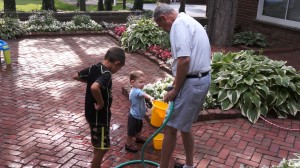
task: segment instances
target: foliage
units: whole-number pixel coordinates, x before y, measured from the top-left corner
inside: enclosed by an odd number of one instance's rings
[[[55,18],[53,14],[53,11],[49,11],[41,10],[43,11],[39,11],[34,14],[30,16],[29,15],[29,20],[24,22],[25,26],[26,26],[28,31],[31,32],[56,32],[61,30],[61,23],[57,20]]]
[[[23,34],[26,34],[26,30],[24,29],[23,25],[20,21],[19,19],[7,17],[4,17],[1,22],[1,19],[0,22],[0,38],[5,40],[8,39],[12,39],[17,38],[15,37]]]
[[[65,23],[64,25],[64,29],[67,31],[80,31],[78,30],[87,31],[99,31],[103,29],[101,25],[97,23],[93,20],[91,18],[89,15],[85,15],[83,14],[81,15],[75,15],[72,19],[71,21]]]
[[[300,154],[298,153],[294,153],[294,155],[298,158],[292,159],[288,159],[288,160],[284,158],[279,164],[278,166],[273,166],[273,168],[299,168],[300,166]]]
[[[285,66],[286,62],[280,61],[273,61],[262,55],[253,55],[254,51],[239,51],[241,52],[222,54],[224,53],[214,53],[212,67],[212,83],[210,88],[210,92],[215,99],[219,102],[223,110],[227,110],[234,107],[240,107],[242,115],[246,116],[251,122],[255,123],[258,119],[260,115],[266,115],[271,110],[275,110],[279,118],[286,118],[288,114],[295,115],[300,109],[300,104],[298,103],[300,100],[300,74],[293,68],[289,66]]]
[[[143,19],[147,20],[148,19],[152,19],[153,12],[151,10],[148,10],[144,11],[142,15],[129,15],[127,18],[126,26],[128,27],[133,24],[135,24],[139,21]]]
[[[80,26],[82,24],[89,24],[91,19],[92,18],[88,15],[83,14],[81,15],[76,15],[72,17],[72,19],[74,23],[75,26]]]
[[[115,23],[108,23],[104,21],[103,21],[99,23],[101,24],[100,25],[105,29],[113,29],[119,25]]]
[[[264,48],[268,46],[268,43],[265,37],[260,33],[253,32],[247,31],[246,32],[242,32],[234,34],[233,40],[234,38],[234,44],[241,44],[246,46],[255,47],[262,47]]]
[[[172,86],[173,81],[173,77],[170,76],[163,79],[164,80],[159,80],[154,83],[145,85],[144,89],[143,90],[148,94],[155,98],[157,100],[162,100],[164,95],[168,92],[164,90],[169,86]]]
[[[173,86],[172,85],[174,78],[170,76],[160,80],[159,80],[153,83],[149,84],[146,85],[143,90],[148,94],[155,98],[157,100],[162,100],[164,95],[168,92],[164,90],[169,86]],[[215,99],[213,98],[212,97],[210,93],[208,93],[205,101],[203,105],[203,108],[208,109],[206,108],[211,108],[215,107],[214,104]]]
[[[122,25],[115,27],[114,32],[116,35],[121,36],[123,33],[124,32],[126,31],[126,26],[125,25]]]
[[[141,19],[136,22],[136,24],[133,24],[128,27],[126,31],[122,34],[121,43],[122,47],[127,50],[130,51],[135,51],[139,49],[143,49],[144,50],[150,46],[156,44],[161,46],[165,48],[169,48],[170,46],[169,35],[161,29],[157,27],[154,21],[150,19]]]

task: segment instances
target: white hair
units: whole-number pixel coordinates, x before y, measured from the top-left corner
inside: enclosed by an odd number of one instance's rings
[[[159,3],[157,7],[154,9],[153,16],[155,21],[157,21],[160,17],[162,14],[168,14],[174,12],[172,11],[176,11],[171,7],[169,7],[171,6],[165,3]]]

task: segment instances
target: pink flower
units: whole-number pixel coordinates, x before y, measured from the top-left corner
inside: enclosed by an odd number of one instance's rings
[[[123,26],[119,26],[115,27],[114,32],[116,35],[121,36],[123,32],[127,31],[126,30],[126,26],[122,25]]]

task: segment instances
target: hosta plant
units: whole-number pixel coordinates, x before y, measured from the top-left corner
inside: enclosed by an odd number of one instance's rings
[[[277,114],[279,118],[286,118],[288,114],[295,115],[300,109],[300,74],[293,68],[289,66],[285,66],[285,62],[271,60],[264,56],[260,55],[254,55],[254,51],[242,51],[238,52],[224,54],[219,52],[213,54],[212,73],[212,82],[210,90],[213,97],[215,97],[220,104],[223,110],[227,110],[234,107],[240,108],[242,115],[246,116],[251,122],[255,123],[258,119],[260,115],[266,115],[270,110],[274,110]]]
[[[85,14],[81,15],[77,15],[73,16],[72,20],[64,24],[64,29],[67,31],[99,31],[103,29],[102,26],[93,20],[91,18],[89,15],[84,15]]]
[[[4,40],[8,39],[12,39],[17,38],[15,37],[23,34],[26,34],[26,31],[22,23],[19,19],[7,17],[4,17],[2,21],[0,23],[0,39],[4,39]]]
[[[27,28],[28,31],[31,32],[56,32],[61,30],[62,28],[62,23],[55,19],[55,18],[52,11],[39,11],[34,14],[30,16],[29,15],[29,20],[25,21],[24,23]]]
[[[242,32],[234,34],[233,40],[234,44],[241,44],[246,46],[255,47],[262,47],[264,48],[268,46],[268,43],[265,37],[260,33],[248,31],[244,32]]]
[[[145,50],[148,46],[156,44],[159,45],[165,48],[169,48],[170,44],[169,39],[169,35],[161,29],[160,28],[156,26],[155,22],[151,19],[141,19],[136,22],[136,24],[134,24],[130,25],[122,35],[121,40],[121,44],[123,48],[129,51],[133,51],[133,52],[139,49]]]

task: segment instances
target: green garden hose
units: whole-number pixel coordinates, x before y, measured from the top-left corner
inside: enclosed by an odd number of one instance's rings
[[[169,102],[168,113],[167,111],[167,116],[163,123],[157,130],[154,134],[152,134],[150,138],[149,137],[143,146],[141,152],[141,160],[133,160],[126,162],[119,164],[121,165],[116,166],[116,168],[121,168],[127,165],[135,164],[140,163],[144,166],[145,168],[146,164],[150,164],[155,166],[159,166],[159,164],[155,162],[147,160],[144,160],[144,151],[148,143],[152,141],[152,140],[157,134],[161,132],[161,130],[165,127],[169,120],[173,112],[174,106],[173,100],[172,102]]]

